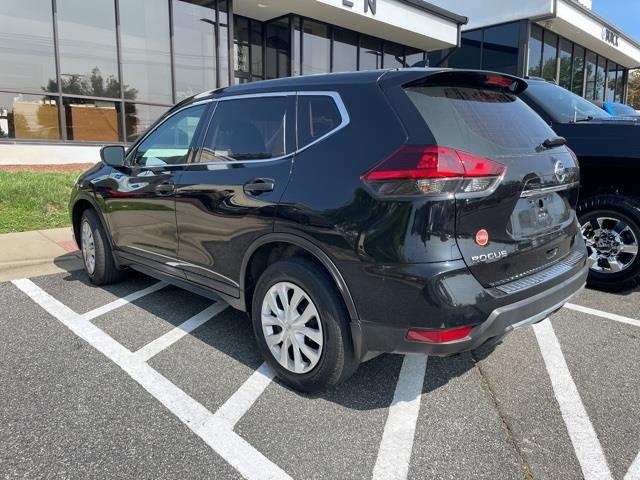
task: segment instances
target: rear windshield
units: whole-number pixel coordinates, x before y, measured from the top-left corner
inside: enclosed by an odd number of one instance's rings
[[[456,86],[415,86],[404,90],[431,130],[438,145],[447,146],[479,155],[490,157],[535,153],[536,148],[546,139],[555,135],[548,125],[529,107],[515,95],[502,91]]]

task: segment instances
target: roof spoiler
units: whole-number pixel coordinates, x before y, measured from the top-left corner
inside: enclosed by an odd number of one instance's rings
[[[526,81],[518,77],[502,73],[496,72],[472,70],[451,70],[448,69],[431,72],[426,76],[412,81],[404,86],[452,85],[467,86],[475,86],[503,90],[507,90],[517,95],[523,92],[528,86]]]

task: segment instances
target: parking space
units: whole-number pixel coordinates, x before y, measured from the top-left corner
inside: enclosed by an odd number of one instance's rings
[[[0,284],[0,351],[2,400],[0,404],[0,476],[24,478],[262,478],[375,479],[480,478],[501,479],[612,478],[628,480],[640,479],[640,335],[639,292],[619,296],[587,290],[549,321],[514,332],[492,351],[485,349],[449,358],[382,355],[364,364],[348,382],[318,396],[302,395],[281,385],[258,355],[249,319],[230,308],[138,274],[107,288],[92,287],[80,271]]]

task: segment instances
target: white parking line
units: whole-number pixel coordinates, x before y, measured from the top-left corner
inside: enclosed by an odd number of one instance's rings
[[[626,475],[625,474],[624,480],[640,480],[640,453],[639,453],[630,467]]]
[[[420,402],[427,362],[427,357],[423,355],[405,355],[392,402],[390,407],[373,473],[373,480],[407,479],[416,426],[420,407]]]
[[[228,428],[233,429],[235,425],[250,408],[267,387],[274,377],[274,371],[264,362],[244,383],[217,411],[214,416],[218,419],[226,424]]]
[[[148,361],[154,356],[170,346],[227,308],[229,305],[222,301],[210,305],[204,310],[190,318],[181,324],[165,334],[151,342],[135,352],[136,357],[143,361]]]
[[[115,309],[137,300],[147,295],[155,292],[167,286],[166,282],[158,282],[144,289],[132,293],[126,296],[113,301],[103,306],[97,308],[81,315],[84,320],[91,320],[109,312]]]
[[[581,467],[585,480],[592,480],[612,479],[611,474],[599,440],[588,416],[576,386],[572,378],[550,320],[546,319],[533,327],[551,382],[553,390],[579,463]]]
[[[117,365],[176,416],[190,429],[243,476],[249,480],[268,479],[290,479],[289,475],[268,459],[214,416],[211,412],[115,340],[84,317],[77,314],[27,279],[13,280],[13,284],[77,335],[103,354]]]
[[[579,305],[568,303],[564,305],[565,308],[583,313],[601,317],[635,326],[640,327],[640,320],[638,320],[623,316]]]

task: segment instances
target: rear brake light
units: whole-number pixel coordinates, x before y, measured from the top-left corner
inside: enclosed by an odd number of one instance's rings
[[[466,326],[464,327],[444,330],[412,329],[408,330],[406,336],[406,340],[415,342],[434,343],[445,343],[460,340],[466,338],[472,330],[473,326]]]
[[[388,196],[423,195],[454,195],[461,198],[487,195],[494,191],[507,169],[504,165],[491,160],[447,147],[435,146],[404,145],[360,178],[378,194]]]
[[[499,75],[487,75],[485,79],[485,85],[489,86],[506,87],[504,88],[511,86],[515,81],[511,78]]]

